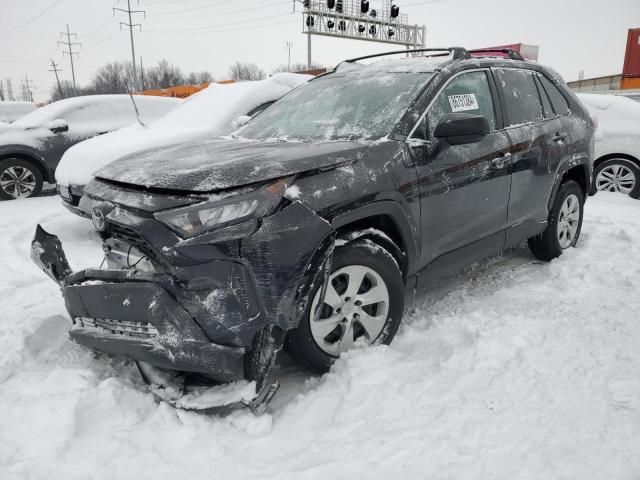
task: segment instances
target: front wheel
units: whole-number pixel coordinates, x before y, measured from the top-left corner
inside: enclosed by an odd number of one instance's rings
[[[351,349],[355,343],[364,341],[366,345],[390,343],[395,335],[402,318],[404,306],[404,284],[402,275],[395,259],[386,249],[368,239],[361,239],[337,248],[334,253],[331,272],[327,286],[324,301],[320,301],[321,285],[316,285],[312,290],[306,311],[298,327],[288,333],[286,347],[291,356],[301,364],[311,370],[320,373],[328,371],[332,364],[342,353]]]
[[[529,247],[536,258],[545,261],[549,261],[560,256],[565,250],[576,245],[580,235],[583,220],[584,196],[581,187],[573,180],[562,183],[559,188],[551,210],[549,214],[547,227],[543,233],[528,240]]]
[[[36,196],[41,192],[43,185],[43,178],[38,168],[28,161],[12,158],[0,161],[0,200],[8,200]]]

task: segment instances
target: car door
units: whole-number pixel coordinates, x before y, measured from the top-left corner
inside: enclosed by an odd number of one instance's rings
[[[544,230],[548,214],[547,193],[553,180],[562,148],[569,134],[563,127],[552,111],[547,95],[541,96],[542,91],[536,72],[527,69],[505,68],[494,69],[504,109],[505,129],[512,143],[512,172],[508,219],[507,245],[514,245]]]
[[[428,148],[423,160],[416,163],[419,186],[421,211],[421,266],[428,266],[436,277],[440,271],[455,270],[476,258],[482,258],[501,250],[504,245],[510,182],[509,139],[502,129],[501,118],[495,86],[491,72],[487,69],[462,72],[451,78],[431,103],[413,136],[424,127]],[[447,141],[434,138],[434,130],[445,114],[458,112],[483,115],[490,125],[490,132],[475,143],[463,145],[451,145]],[[426,273],[420,277],[419,284],[430,279],[432,274]]]

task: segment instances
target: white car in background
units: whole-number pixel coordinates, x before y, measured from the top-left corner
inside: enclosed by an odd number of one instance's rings
[[[26,115],[34,111],[37,107],[33,102],[21,101],[0,101],[0,124],[7,124],[11,123],[25,115]]]
[[[578,98],[583,102],[593,116],[597,118],[598,126],[596,133],[596,144],[595,151],[593,193],[599,190],[617,192],[628,194],[635,198],[640,198],[640,103],[623,96],[603,94],[577,94]]]
[[[85,185],[93,178],[93,173],[115,160],[127,156],[134,156],[138,153],[151,148],[164,147],[168,148],[201,138],[228,135],[249,119],[269,106],[286,93],[313,78],[313,76],[289,73],[279,73],[265,80],[222,84],[213,83],[207,88],[187,98],[180,107],[149,125],[134,125],[81,143],[69,149],[63,157],[56,171],[56,180],[63,205],[78,215],[89,216],[90,212],[80,204]]]

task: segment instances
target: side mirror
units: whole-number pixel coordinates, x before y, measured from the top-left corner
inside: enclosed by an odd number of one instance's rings
[[[480,141],[483,136],[489,134],[490,128],[488,121],[484,116],[464,113],[451,113],[445,115],[437,126],[434,132],[434,137],[445,140],[452,145],[459,145],[473,143]]]
[[[58,134],[59,133],[67,132],[69,129],[68,123],[64,120],[60,119],[57,119],[50,122],[48,127],[52,133]]]

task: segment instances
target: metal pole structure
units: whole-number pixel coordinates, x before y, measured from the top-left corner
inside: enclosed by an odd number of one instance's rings
[[[135,50],[133,32],[133,28],[137,26],[141,29],[141,24],[132,24],[132,14],[142,13],[146,19],[146,11],[142,10],[131,10],[130,1],[132,0],[127,0],[127,9],[113,8],[114,16],[116,11],[127,13],[129,21],[128,23],[120,22],[122,28],[122,25],[129,27],[130,32],[130,36],[132,59],[133,70],[134,80],[134,86],[137,84],[140,90],[142,86],[138,79],[136,64]]]
[[[130,0],[127,0],[128,10],[129,24],[130,36],[132,56],[133,69],[134,83],[137,79],[136,68],[135,49],[134,44],[133,33],[132,20],[131,15]]]
[[[4,90],[3,86],[3,82],[4,81],[0,80],[0,101],[5,101]]]
[[[73,59],[73,55],[77,55],[77,52],[73,52],[72,47],[76,45],[82,46],[81,44],[76,42],[76,43],[70,41],[72,36],[78,36],[74,33],[70,33],[69,26],[70,25],[66,24],[67,29],[66,33],[61,31],[61,35],[65,35],[68,39],[64,42],[59,40],[58,43],[64,45],[68,47],[68,52],[62,52],[69,54],[71,65],[72,77],[74,92],[76,89],[76,84],[74,64]]]
[[[64,98],[63,90],[62,89],[59,78],[58,74],[61,70],[58,69],[56,64],[53,59],[51,59],[51,63],[52,69],[48,71],[53,72],[54,72],[56,79],[60,95],[60,98]]]
[[[140,55],[140,68],[141,86],[141,91],[144,91],[145,87],[144,86],[144,74],[142,58]]]
[[[312,62],[312,43],[311,34],[310,31],[307,35],[308,39],[307,40],[307,51],[308,49],[307,56],[307,66],[308,70],[311,70]]]
[[[286,41],[285,44],[288,50],[288,57],[287,72],[291,72],[291,50],[294,44],[292,43],[294,42]]]

